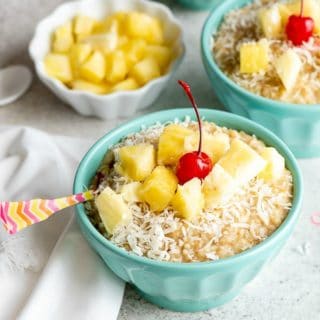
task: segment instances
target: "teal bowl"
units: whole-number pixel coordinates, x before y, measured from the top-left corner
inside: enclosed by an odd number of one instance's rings
[[[177,0],[178,3],[188,8],[195,10],[207,10],[212,9],[216,6],[221,3],[222,0]]]
[[[225,0],[211,12],[204,25],[201,38],[201,50],[203,63],[211,83],[218,98],[228,110],[239,115],[249,118],[257,122],[271,130],[285,142],[296,156],[300,158],[315,157],[320,156],[320,105],[307,105],[291,104],[269,99],[254,94],[242,88],[225,75],[215,62],[212,53],[212,35],[216,33],[226,13],[234,9],[241,7],[252,2],[251,0]]]
[[[231,257],[212,262],[188,263],[161,262],[129,253],[113,244],[101,235],[93,226],[87,216],[83,205],[78,205],[76,209],[76,216],[81,229],[92,248],[99,254],[109,268],[120,278],[133,285],[140,294],[147,300],[159,306],[176,311],[191,312],[209,309],[224,304],[240,293],[244,286],[254,278],[259,272],[279,251],[288,239],[298,219],[302,198],[302,178],[296,160],[286,145],[271,132],[259,125],[249,120],[230,113],[206,109],[202,109],[201,114],[206,120],[215,122],[220,125],[254,134],[261,139],[268,145],[275,147],[285,158],[287,168],[292,172],[294,181],[294,194],[292,207],[286,219],[274,233],[264,241],[249,250]],[[174,109],[150,114],[136,119],[118,127],[104,136],[93,145],[81,162],[76,173],[74,184],[74,193],[82,192],[88,187],[99,166],[107,150],[125,136],[140,130],[142,125],[149,126],[157,122],[163,123],[177,118],[182,120],[187,116],[195,119],[193,109]]]

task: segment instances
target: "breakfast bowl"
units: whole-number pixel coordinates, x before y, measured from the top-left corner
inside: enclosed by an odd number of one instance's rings
[[[320,130],[320,108],[319,104],[312,104],[292,103],[269,98],[259,95],[248,90],[238,84],[227,75],[218,64],[217,59],[213,51],[214,41],[213,37],[217,34],[224,19],[225,15],[232,11],[253,3],[249,0],[228,0],[223,2],[212,11],[205,23],[203,27],[201,39],[202,60],[208,76],[216,94],[227,110],[237,114],[251,119],[271,130],[287,144],[295,156],[303,158],[310,157],[316,157],[320,155],[320,143],[318,137]],[[297,52],[302,49],[292,47]],[[270,66],[274,63],[270,61]]]
[[[191,312],[209,309],[224,304],[239,294],[245,285],[251,281],[269,261],[273,259],[289,238],[298,219],[302,200],[303,184],[300,170],[294,157],[286,145],[270,131],[247,119],[230,113],[206,109],[200,109],[200,113],[206,121],[213,122],[220,126],[244,131],[255,136],[263,141],[266,145],[274,147],[284,159],[286,168],[292,173],[292,205],[286,217],[277,229],[263,241],[249,249],[232,256],[212,261],[186,263],[182,262],[161,261],[135,254],[119,247],[105,237],[99,232],[90,219],[84,205],[77,206],[76,211],[77,220],[84,236],[92,247],[101,257],[109,268],[119,277],[130,284],[147,300],[162,307],[176,311]],[[158,123],[163,124],[173,121],[182,121],[186,118],[195,119],[192,109],[173,109],[150,114],[136,119],[118,127],[105,135],[92,146],[81,162],[76,173],[74,183],[74,193],[82,192],[91,186],[92,181],[107,151],[119,142],[122,138]]]
[[[70,2],[61,5],[37,25],[34,35],[29,47],[29,53],[34,63],[36,72],[42,82],[62,100],[81,114],[87,116],[95,116],[104,119],[111,119],[123,116],[129,116],[144,108],[149,107],[159,95],[179,66],[184,56],[183,30],[177,20],[165,5],[145,0],[126,0],[122,1],[110,0],[83,0]],[[163,33],[163,41],[171,47],[171,59],[166,69],[146,83],[141,83],[135,88],[125,88],[121,90],[110,90],[105,92],[95,85],[81,81],[71,89],[61,81],[48,74],[44,61],[46,57],[50,52],[53,35],[60,27],[60,35],[66,30],[65,26],[78,16],[85,16],[84,23],[87,16],[100,22],[112,15],[121,12],[136,12],[146,14],[160,22]],[[105,39],[105,34],[91,37],[95,46],[98,37]],[[107,39],[106,47],[111,46],[112,41]],[[91,92],[83,89],[84,85],[91,88]],[[74,29],[72,38],[78,39]],[[105,68],[97,68],[99,72]],[[65,44],[63,38],[61,46]],[[73,64],[72,57],[69,64]],[[106,74],[112,74],[109,70]],[[118,66],[115,71],[119,70]],[[80,41],[84,41],[79,37]]]

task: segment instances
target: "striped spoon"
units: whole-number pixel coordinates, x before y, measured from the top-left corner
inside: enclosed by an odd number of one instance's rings
[[[27,227],[34,224],[45,220],[53,214],[66,208],[93,199],[94,195],[94,192],[89,190],[85,192],[65,197],[54,199],[36,199],[25,201],[10,202],[6,201],[0,201],[0,220],[9,234],[14,234]]]

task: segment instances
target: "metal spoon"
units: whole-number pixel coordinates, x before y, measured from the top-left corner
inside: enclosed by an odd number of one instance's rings
[[[20,65],[15,65],[0,69],[0,106],[8,104],[16,100],[25,93],[31,84],[32,80],[32,74],[30,70],[26,66]]]

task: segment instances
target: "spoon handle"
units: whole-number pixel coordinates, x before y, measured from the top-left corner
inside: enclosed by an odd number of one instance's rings
[[[25,201],[12,202],[4,201],[0,201],[0,220],[9,234],[14,234],[23,229],[29,226],[47,219],[49,217],[53,214],[66,208],[93,199],[94,196],[93,191],[88,191],[65,197],[54,199],[36,199]]]

